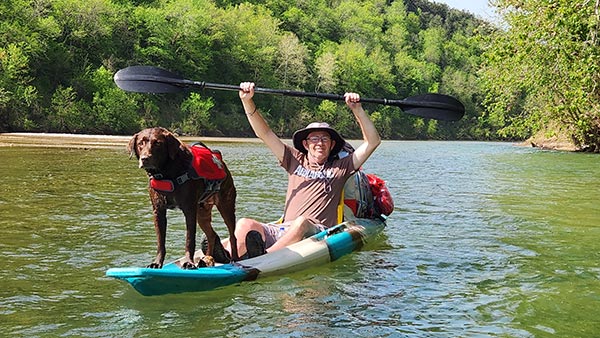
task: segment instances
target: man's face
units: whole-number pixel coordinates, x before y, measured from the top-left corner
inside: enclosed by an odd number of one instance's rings
[[[332,148],[335,146],[335,141],[331,137],[329,133],[325,131],[315,131],[311,132],[303,142],[305,147],[311,155],[321,163],[328,158]]]

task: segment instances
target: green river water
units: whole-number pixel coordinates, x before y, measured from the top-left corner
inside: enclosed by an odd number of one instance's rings
[[[386,180],[397,204],[382,235],[363,250],[327,265],[285,276],[244,283],[209,292],[151,297],[141,296],[127,284],[104,276],[107,268],[146,265],[153,259],[155,240],[145,174],[121,147],[112,149],[75,149],[19,147],[0,147],[0,255],[0,336],[17,337],[489,337],[600,337],[600,156],[535,150],[506,143],[461,142],[384,142],[363,168]],[[238,217],[251,217],[266,221],[279,217],[283,203],[286,177],[266,148],[261,143],[208,143],[221,151],[234,176],[238,192]],[[183,217],[179,211],[169,212],[167,260],[174,260],[183,254],[184,232]],[[226,231],[219,216],[214,215],[215,228],[224,235]]]

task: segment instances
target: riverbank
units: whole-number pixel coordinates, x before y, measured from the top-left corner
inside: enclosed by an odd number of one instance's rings
[[[531,138],[521,144],[524,146],[529,146],[537,148],[544,150],[553,150],[560,151],[577,152],[582,151],[572,143],[559,140],[549,139],[543,139]]]
[[[583,151],[582,149],[574,144],[569,135],[561,130],[559,126],[548,126],[531,137],[522,143],[525,145],[534,147],[545,150],[551,150],[575,152]]]
[[[0,133],[0,147],[31,147],[54,148],[93,149],[124,149],[132,136],[99,135],[79,134],[43,133]],[[517,144],[521,146],[534,147],[546,150],[571,151],[581,151],[577,147],[567,140],[563,138],[549,138],[534,137]],[[178,138],[184,142],[189,143],[200,141],[208,143],[231,142],[262,142],[257,138],[214,137],[192,136],[182,136]]]
[[[77,134],[33,133],[0,133],[0,147],[32,147],[55,148],[95,149],[124,149],[132,136],[97,135]],[[256,138],[237,138],[215,137],[201,137],[203,136],[193,137],[184,136],[178,138],[187,143],[198,141],[210,143],[227,142],[261,142]]]

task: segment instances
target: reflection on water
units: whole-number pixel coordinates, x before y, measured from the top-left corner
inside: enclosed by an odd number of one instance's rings
[[[275,277],[204,293],[150,297],[140,296],[127,284],[104,277],[106,269],[117,266],[146,265],[154,256],[155,240],[144,174],[123,150],[87,150],[15,148],[0,148],[2,187],[0,198],[0,252],[3,256],[0,272],[0,330],[8,336],[244,336],[248,335],[285,337],[346,336],[503,336],[520,337],[543,336],[594,336],[600,329],[599,265],[600,257],[600,156],[539,151],[500,143],[453,142],[384,142],[364,168],[386,179],[397,205],[382,236],[363,250],[331,264],[283,277]],[[279,217],[284,198],[286,177],[264,145],[253,143],[221,143],[208,145],[221,150],[234,176],[238,192],[238,215],[268,220]],[[180,211],[169,212],[167,259],[175,259],[183,253],[184,227]],[[227,232],[218,214],[213,218],[218,232]]]

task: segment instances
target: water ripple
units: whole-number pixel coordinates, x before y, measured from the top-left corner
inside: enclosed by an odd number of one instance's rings
[[[103,276],[108,267],[148,264],[154,255],[155,241],[145,174],[122,152],[107,150],[57,150],[49,155],[36,150],[0,148],[5,193],[0,198],[0,225],[3,230],[0,251],[4,258],[0,272],[0,329],[10,336],[157,337],[219,336],[294,337],[474,337],[593,336],[598,332],[600,235],[600,160],[590,155],[538,151],[502,143],[462,142],[384,142],[363,168],[385,178],[396,202],[385,232],[361,251],[325,266],[282,277],[275,277],[203,293],[144,298],[127,285]],[[235,178],[238,191],[238,215],[270,220],[280,216],[284,198],[286,177],[266,148],[260,143],[222,143],[213,145],[222,151]],[[178,210],[170,212],[167,239],[168,260],[182,255],[185,232],[183,216]],[[225,228],[218,214],[214,217],[216,230],[225,233]]]

